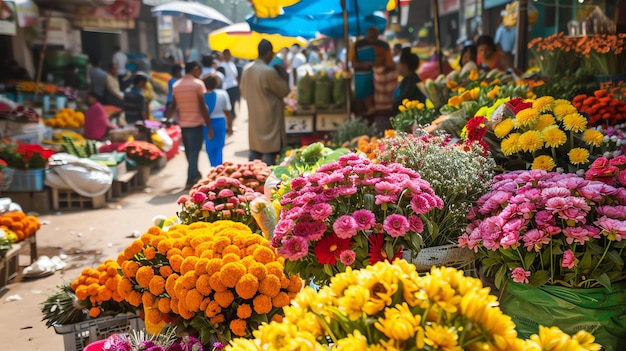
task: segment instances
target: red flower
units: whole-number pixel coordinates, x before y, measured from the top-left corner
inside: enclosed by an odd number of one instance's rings
[[[384,234],[370,234],[368,238],[369,244],[369,250],[368,254],[369,260],[369,264],[376,264],[374,263],[388,260],[392,262],[394,259],[402,257],[402,251],[400,248],[394,255],[391,260],[389,260],[386,252],[384,248],[384,244],[385,242],[384,238]]]
[[[352,240],[348,239],[340,239],[336,234],[331,234],[326,236],[317,242],[313,250],[316,257],[321,264],[327,264],[336,265],[336,262],[339,257],[341,252],[345,250],[350,249],[353,244]]]
[[[505,106],[514,114],[517,115],[517,113],[525,109],[532,107],[532,103],[530,102],[526,102],[521,98],[514,98],[507,102]]]
[[[466,125],[467,133],[467,138],[471,141],[476,141],[481,143],[481,145],[483,144],[482,140],[487,131],[485,124],[484,123],[488,120],[482,116],[477,116],[472,118],[468,121]],[[484,147],[487,145],[483,145]]]

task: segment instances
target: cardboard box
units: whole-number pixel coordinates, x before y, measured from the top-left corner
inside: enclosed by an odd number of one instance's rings
[[[285,126],[287,134],[291,134],[312,133],[314,129],[314,115],[306,115],[302,116],[298,115],[296,116],[285,116]]]
[[[344,124],[348,121],[349,117],[347,113],[332,114],[328,114],[318,113],[315,120],[315,131],[334,131]]]

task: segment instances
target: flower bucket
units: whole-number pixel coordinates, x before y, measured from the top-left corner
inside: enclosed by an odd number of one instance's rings
[[[10,184],[6,189],[6,191],[41,191],[44,189],[45,169],[37,169],[25,170],[9,169],[12,174],[12,180]]]
[[[603,350],[612,351],[620,350],[618,346],[626,344],[626,283],[613,284],[611,292],[604,288],[577,289],[558,286],[549,286],[535,287],[510,281],[503,288],[500,304],[502,311],[512,317],[520,337],[527,338],[532,334],[537,333],[539,325],[548,326],[557,326],[566,333],[573,335],[579,330],[583,329],[594,335],[597,342],[603,346]]]
[[[146,186],[149,178],[150,176],[150,172],[151,168],[148,166],[137,166],[137,184],[140,186]]]
[[[6,167],[0,172],[0,191],[4,191],[8,190],[11,185],[13,177],[13,169]]]

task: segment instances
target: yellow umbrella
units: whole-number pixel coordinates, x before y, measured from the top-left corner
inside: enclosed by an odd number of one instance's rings
[[[265,39],[271,42],[275,52],[285,47],[289,47],[295,44],[298,44],[304,47],[307,43],[306,39],[299,37],[287,37],[276,34],[268,34],[251,31],[248,23],[243,22],[231,25],[212,32],[208,38],[209,46],[212,50],[221,51],[229,49],[233,57],[251,60],[256,59],[258,55],[258,45],[261,40]]]

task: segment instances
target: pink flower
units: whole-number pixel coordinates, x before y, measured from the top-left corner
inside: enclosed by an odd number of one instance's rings
[[[298,222],[293,229],[294,235],[299,236],[304,238],[308,241],[316,241],[320,239],[323,235],[327,228],[323,222],[319,221],[303,221]]]
[[[609,240],[614,241],[620,241],[626,238],[626,221],[618,220],[610,218],[603,216],[593,223],[602,229],[602,234],[608,237]]]
[[[228,189],[223,189],[221,190],[220,190],[217,196],[219,198],[226,198],[234,196],[234,192],[232,190]]]
[[[341,263],[347,266],[350,266],[355,261],[356,257],[356,253],[353,251],[348,249],[348,250],[342,250],[339,256]]]
[[[398,196],[396,195],[388,195],[380,194],[375,196],[375,203],[376,205],[380,205],[384,203],[394,203],[398,200]]]
[[[566,268],[571,269],[574,267],[577,262],[577,260],[572,250],[569,249],[564,252],[562,261],[561,266]]]
[[[609,162],[607,158],[603,157],[599,157],[591,164],[590,169],[602,169],[609,165]]]
[[[580,244],[584,244],[592,238],[598,236],[598,232],[589,229],[594,228],[590,226],[580,226],[578,227],[568,227],[563,229],[563,233],[566,237],[566,242],[571,245],[574,241]]]
[[[376,219],[374,214],[370,211],[365,209],[361,209],[354,212],[352,216],[355,220],[357,224],[357,230],[369,230],[376,223]]]
[[[207,200],[207,198],[206,194],[199,192],[194,192],[191,197],[192,202],[193,202],[196,204],[200,204],[206,200]]]
[[[500,241],[502,248],[507,249],[510,247],[516,247],[520,245],[519,239],[519,235],[520,235],[519,231],[515,231],[511,232],[506,232]]]
[[[202,205],[201,209],[204,210],[213,211],[217,210],[215,208],[214,202],[210,201],[208,201]]]
[[[274,235],[281,235],[283,236],[287,234],[294,228],[295,224],[294,220],[288,219],[283,219],[279,220],[275,227],[274,231]]]
[[[298,236],[293,236],[285,241],[278,251],[279,254],[289,260],[294,261],[298,260],[304,257],[308,254],[308,243],[306,239]]]
[[[349,196],[354,194],[359,190],[355,187],[351,186],[340,186],[338,189],[338,191],[339,195],[344,196]]]
[[[511,276],[514,282],[528,284],[529,281],[528,278],[531,274],[531,272],[527,271],[520,267],[516,267],[511,273]]]
[[[332,206],[326,203],[317,203],[312,206],[312,207],[310,211],[311,217],[315,220],[325,220],[329,216],[332,214],[333,210]]]
[[[352,216],[347,215],[343,215],[338,218],[333,224],[333,228],[334,232],[339,238],[344,239],[348,239],[354,236],[357,232],[358,224]]]
[[[393,214],[384,219],[383,226],[384,230],[392,237],[397,237],[404,236],[410,228],[410,224],[405,216],[397,214]]]
[[[524,247],[526,247],[529,252],[534,249],[537,253],[540,251],[543,244],[549,244],[551,238],[544,231],[537,229],[531,229],[522,236],[522,241],[524,241]]]
[[[622,170],[617,176],[617,180],[622,186],[626,186],[626,170]]]
[[[302,208],[298,207],[294,207],[286,211],[283,210],[281,213],[281,221],[284,217],[284,219],[296,220],[301,216],[303,212]]]
[[[323,190],[319,197],[321,201],[326,202],[333,200],[339,195],[338,190],[335,188],[331,188]]]
[[[621,155],[614,158],[609,161],[610,165],[621,167],[625,165],[626,165],[626,156],[622,155]]]
[[[413,197],[410,202],[411,208],[416,214],[424,214],[431,210],[431,208],[428,200],[421,194]]]
[[[415,215],[411,215],[410,214],[409,219],[410,230],[417,233],[422,233],[424,226],[423,222],[419,216]]]
[[[622,219],[626,219],[626,206],[621,205],[615,206],[610,206],[606,205],[608,206],[600,206],[596,207],[596,210],[600,215],[610,217],[608,218]]]
[[[187,195],[181,195],[178,199],[176,203],[179,205],[183,204],[189,201],[189,196]]]

